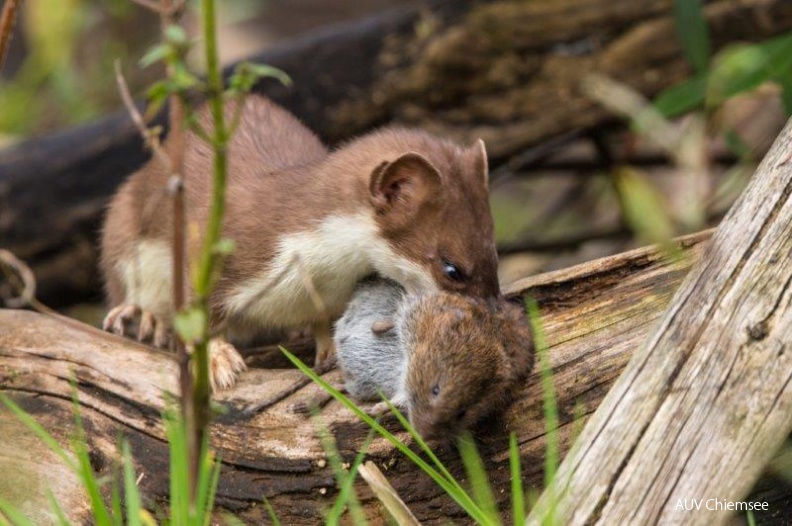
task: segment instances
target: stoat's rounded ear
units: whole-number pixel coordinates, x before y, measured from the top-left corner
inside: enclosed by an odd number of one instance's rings
[[[489,174],[487,154],[485,144],[482,139],[478,139],[469,150],[477,175],[481,176],[485,189],[489,184]]]
[[[423,204],[430,199],[438,192],[442,183],[439,171],[425,158],[419,154],[412,152],[403,155],[391,162],[384,162],[374,169],[371,175],[369,187],[371,201],[377,212],[382,215],[392,215],[394,220],[398,223],[411,219]]]

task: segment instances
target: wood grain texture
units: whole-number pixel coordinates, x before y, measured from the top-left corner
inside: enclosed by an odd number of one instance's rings
[[[107,473],[117,456],[116,439],[121,432],[130,439],[139,472],[145,473],[140,485],[152,504],[167,498],[167,450],[159,415],[164,406],[162,390],[175,392],[177,366],[168,355],[63,318],[53,318],[22,311],[0,311],[0,391],[10,395],[66,444],[71,432],[70,377],[76,378],[95,463],[101,474]],[[690,266],[702,257],[709,232],[680,240],[684,257],[673,262],[649,247],[518,282],[507,293],[532,295],[539,303],[550,349],[561,416],[560,443],[564,452],[586,416],[594,411],[631,356],[648,335]],[[243,375],[238,387],[218,397],[230,410],[213,425],[213,441],[224,462],[218,497],[221,506],[252,522],[262,520],[261,496],[266,495],[286,524],[317,524],[336,494],[332,474],[325,462],[326,456],[315,436],[315,424],[298,409],[323,394],[315,385],[308,386],[251,418],[242,410],[274,395],[301,378],[298,370],[253,369]],[[500,504],[508,507],[508,429],[518,432],[526,486],[539,490],[542,484],[545,429],[538,373],[532,374],[519,400],[501,422],[489,422],[476,431]],[[460,509],[427,478],[379,438],[373,443],[370,455],[423,524],[464,521]],[[367,434],[366,427],[333,401],[321,410],[345,458],[351,460]],[[48,466],[37,461],[41,451],[13,441],[9,455],[26,461],[12,461],[0,456],[0,472],[13,465],[19,480],[39,480]],[[56,479],[47,479],[73,502],[79,502],[79,491],[63,472]],[[463,479],[463,468],[452,446],[440,446],[439,453],[454,474]],[[380,522],[383,511],[362,483],[358,486],[369,516]],[[0,409],[0,436],[23,433],[22,427]],[[399,428],[393,418],[386,418],[385,424],[394,431]],[[40,507],[47,507],[38,493],[30,493]],[[16,497],[15,493],[6,493],[0,484],[0,498]],[[74,505],[75,518],[80,519],[83,508]],[[339,381],[338,371],[327,374],[328,379]]]
[[[637,353],[589,423],[575,448],[564,461],[555,484],[545,493],[527,523],[537,525],[556,499],[558,516],[563,524],[673,524],[719,524],[730,518],[731,512],[718,510],[686,511],[677,504],[685,499],[743,500],[792,428],[792,273],[792,120],[758,169],[751,183],[719,227],[707,250],[683,283],[647,344]]]

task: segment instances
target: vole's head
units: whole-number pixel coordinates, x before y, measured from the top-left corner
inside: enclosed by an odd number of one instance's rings
[[[401,314],[400,330],[409,358],[405,390],[411,425],[427,439],[448,439],[473,426],[487,416],[506,407],[510,403],[517,388],[524,384],[532,364],[532,338],[525,319],[507,315],[504,301],[486,302],[446,293],[438,293],[408,299]]]
[[[489,206],[488,167],[486,152],[482,140],[466,148],[421,132],[398,129],[388,129],[374,134],[363,141],[378,160],[371,168],[368,187],[369,200],[374,209],[376,223],[391,252],[397,256],[398,262],[381,262],[377,271],[411,289],[425,288],[445,290],[476,297],[494,297],[498,295],[497,262],[493,223]]]

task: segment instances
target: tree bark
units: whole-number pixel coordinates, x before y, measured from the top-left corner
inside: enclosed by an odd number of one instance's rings
[[[671,12],[672,0],[550,0],[531,2],[502,1],[480,2],[434,0],[427,7],[396,10],[365,21],[348,24],[283,44],[254,58],[285,70],[295,81],[291,90],[269,82],[256,88],[294,112],[327,141],[334,144],[387,122],[419,127],[469,143],[481,136],[487,143],[492,166],[506,161],[526,148],[572,130],[586,129],[610,119],[609,114],[581,93],[578,81],[593,71],[607,74],[650,95],[683,79],[690,71],[676,44]],[[96,238],[104,205],[119,183],[148,157],[133,126],[123,112],[97,123],[34,140],[0,152],[0,244],[31,264],[38,278],[40,299],[55,306],[72,303],[98,292]],[[707,3],[706,13],[716,48],[733,41],[758,41],[792,28],[792,5],[786,0],[723,0]]]
[[[690,272],[647,344],[637,352],[582,434],[573,451],[565,459],[554,484],[545,492],[527,522],[539,525],[553,507],[561,524],[653,524],[658,523],[721,524],[732,514],[708,499],[736,502],[744,498],[764,468],[792,430],[792,214],[792,124],[791,120],[757,171],[748,188],[721,223],[702,260]],[[716,510],[685,511],[684,504],[699,498]]]
[[[9,310],[0,311],[0,389],[31,413],[65,445],[73,432],[70,378],[75,377],[95,468],[102,474],[110,473],[117,455],[116,441],[120,433],[129,438],[143,489],[151,504],[163,502],[168,493],[167,450],[160,414],[164,407],[163,391],[176,392],[177,366],[172,356],[63,318]],[[524,280],[507,292],[531,295],[540,305],[559,402],[561,449],[565,452],[583,421],[594,411],[635,350],[645,340],[690,266],[704,261],[708,232],[680,240],[682,257],[672,261],[650,247]],[[318,387],[311,385],[249,418],[242,410],[282,391],[301,378],[298,370],[254,369],[243,375],[237,387],[217,397],[229,410],[213,425],[213,443],[224,462],[218,495],[219,505],[251,522],[263,521],[262,497],[266,495],[286,524],[316,524],[337,493],[325,453],[315,437],[316,426],[300,409],[322,394]],[[0,498],[26,504],[26,510],[46,515],[48,486],[78,521],[85,519],[88,506],[74,477],[5,409],[0,409],[0,432],[6,445],[0,459]],[[506,429],[518,432],[524,479],[528,488],[542,488],[545,426],[538,372],[532,375],[519,399],[500,423],[491,423],[476,432],[482,439],[481,449],[500,504],[508,507],[509,483]],[[370,448],[370,458],[377,463],[420,521],[430,524],[464,520],[460,509],[425,476],[380,438]],[[335,437],[344,459],[352,459],[368,431],[353,415],[333,401],[323,407],[322,416]],[[377,521],[384,516],[381,507],[362,483],[357,483],[368,516]],[[457,477],[463,478],[461,464],[452,447],[441,446],[439,455]],[[393,418],[385,418],[391,430],[399,429]],[[339,382],[338,372],[330,372],[326,377]],[[778,510],[780,500],[770,502]]]

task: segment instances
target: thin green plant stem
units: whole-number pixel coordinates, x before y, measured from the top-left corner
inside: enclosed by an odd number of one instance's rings
[[[195,284],[195,289],[198,306],[205,313],[209,313],[209,296],[213,283],[217,258],[215,247],[220,238],[225,208],[225,191],[227,171],[227,136],[223,107],[223,85],[217,53],[217,39],[215,23],[215,0],[202,0],[203,33],[205,45],[210,105],[214,128],[211,132],[214,155],[213,167],[214,175],[211,208]],[[210,417],[210,392],[208,347],[211,336],[211,329],[208,322],[204,324],[202,340],[196,344],[193,359],[195,363],[195,380],[193,392],[194,438],[196,444],[202,444],[207,436]]]

